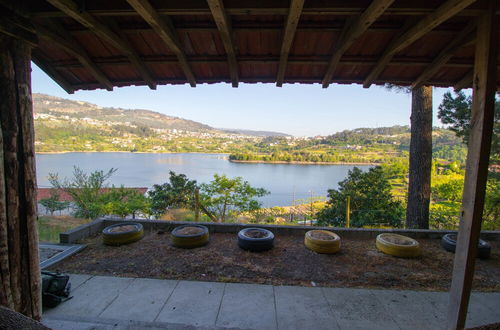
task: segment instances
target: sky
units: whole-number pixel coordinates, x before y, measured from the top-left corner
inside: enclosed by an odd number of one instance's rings
[[[411,105],[411,94],[399,93],[387,90],[380,86],[373,86],[366,90],[360,85],[344,85],[332,84],[328,89],[323,89],[320,84],[305,85],[293,84],[286,84],[279,88],[272,84],[240,84],[238,88],[234,88],[229,84],[201,84],[194,88],[187,85],[176,85],[158,86],[156,91],[144,86],[138,86],[115,88],[112,92],[104,90],[78,91],[73,94],[68,94],[40,69],[33,63],[32,80],[32,92],[42,93],[73,100],[86,101],[104,107],[118,107],[128,109],[146,109],[203,123],[216,128],[228,128],[275,131],[297,136],[329,135],[343,130],[364,127],[378,127],[398,125],[409,125]],[[433,126],[442,126],[437,117],[437,110],[447,89],[433,88]]]

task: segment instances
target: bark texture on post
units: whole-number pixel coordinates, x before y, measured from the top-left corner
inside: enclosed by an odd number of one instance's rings
[[[497,0],[490,0],[490,8],[478,17],[473,85],[473,93],[470,134],[468,148],[460,224],[454,262],[447,323],[447,329],[464,329],[474,273],[478,242],[480,234],[483,213],[490,152],[494,121],[496,80],[497,46],[497,22],[495,18],[495,12],[498,7]]]
[[[409,169],[408,203],[407,207],[406,222],[407,228],[412,228],[429,229],[429,215],[430,193],[431,178],[432,156],[432,86],[423,86],[412,91],[411,130]]]
[[[36,223],[36,180],[34,142],[34,128],[31,89],[31,49],[25,42],[0,34],[0,197],[0,304],[12,309],[32,318],[39,320],[41,316],[40,274],[38,248],[38,237]]]

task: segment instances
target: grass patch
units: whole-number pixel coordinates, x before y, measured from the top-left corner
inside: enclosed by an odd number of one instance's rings
[[[64,232],[68,230],[87,223],[92,220],[85,219],[75,218],[67,216],[42,216],[38,218],[37,224],[38,226],[39,242],[59,242],[59,233]]]

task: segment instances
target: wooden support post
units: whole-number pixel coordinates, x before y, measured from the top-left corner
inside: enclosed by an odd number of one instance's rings
[[[496,71],[495,67],[497,46],[496,31],[496,22],[494,16],[496,8],[496,0],[490,0],[489,10],[478,18],[477,36],[473,82],[473,99],[471,119],[471,127],[467,159],[460,225],[454,263],[447,323],[447,329],[464,329],[472,284],[483,210],[493,126],[496,83]]]
[[[195,221],[198,222],[199,222],[200,218],[200,202],[199,189],[196,189],[195,192]]]
[[[350,196],[347,196],[346,207],[346,228],[350,228]]]
[[[12,309],[32,318],[39,320],[41,316],[41,298],[38,247],[38,237],[36,223],[36,180],[34,142],[34,128],[31,89],[31,70],[30,63],[31,53],[29,45],[25,42],[0,33],[0,197],[0,304]]]

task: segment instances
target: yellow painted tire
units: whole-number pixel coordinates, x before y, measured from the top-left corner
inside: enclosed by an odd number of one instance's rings
[[[330,231],[324,230],[313,230],[306,232],[304,242],[306,247],[311,250],[318,253],[327,254],[332,254],[338,252],[340,249],[341,244],[341,240],[339,236],[335,233]],[[315,233],[315,232],[325,234],[333,237],[333,240],[326,240],[315,238],[311,235]]]
[[[144,230],[142,224],[138,223],[130,222],[126,222],[113,225],[107,227],[102,231],[103,237],[103,243],[106,245],[117,246],[131,243],[140,240],[144,235]],[[113,232],[113,228],[114,229],[121,226],[133,226],[134,228],[133,230],[122,232]]]
[[[171,242],[174,247],[185,248],[190,249],[188,248],[193,248],[200,247],[206,245],[209,241],[209,232],[207,227],[200,225],[184,225],[177,227],[172,231],[171,236]],[[195,227],[199,228],[203,231],[197,234],[189,235],[183,235],[178,232],[187,227]]]
[[[401,235],[390,233],[385,233],[377,236],[376,241],[376,246],[378,250],[386,254],[398,257],[408,258],[413,257],[418,257],[421,253],[420,244],[415,240],[409,237]],[[401,241],[405,242],[404,244],[398,243],[394,241]]]

